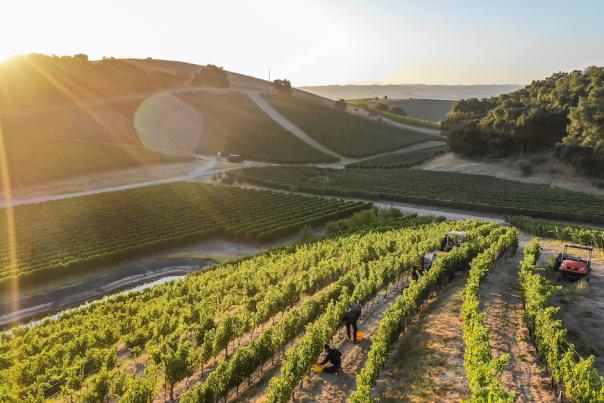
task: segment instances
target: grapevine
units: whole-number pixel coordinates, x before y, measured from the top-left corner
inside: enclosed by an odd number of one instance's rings
[[[538,273],[537,264],[540,252],[539,240],[534,240],[525,247],[524,258],[519,265],[519,275],[525,310],[524,319],[529,331],[531,339],[537,348],[540,356],[546,361],[548,369],[557,385],[563,386],[566,396],[570,401],[583,402],[595,402],[604,401],[604,381],[594,366],[595,360],[593,355],[585,359],[574,354],[574,347],[566,338],[566,330],[556,315],[559,309],[552,306],[548,302],[551,295],[558,287],[553,286],[542,276]]]

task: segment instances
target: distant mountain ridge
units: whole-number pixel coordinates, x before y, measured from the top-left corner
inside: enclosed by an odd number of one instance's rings
[[[332,99],[351,99],[376,97],[384,97],[400,99],[413,98],[451,100],[458,100],[466,98],[480,98],[496,96],[514,91],[522,87],[520,85],[512,84],[491,85],[487,84],[483,85],[437,85],[415,84],[402,84],[398,85],[341,85],[307,86],[297,87],[300,89],[324,97]]]

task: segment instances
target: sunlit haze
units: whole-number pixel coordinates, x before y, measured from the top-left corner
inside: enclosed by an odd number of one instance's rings
[[[523,84],[561,70],[565,71],[604,63],[604,25],[600,22],[604,11],[604,1],[507,1],[498,3],[481,1],[231,1],[168,1],[129,0],[51,1],[21,0],[5,2],[2,7],[0,58],[5,59],[13,55],[34,52],[60,55],[84,52],[94,59],[102,56],[170,59],[202,64],[215,63],[229,70],[266,78],[269,66],[274,77],[288,77],[296,85],[355,83],[495,84],[502,83]]]

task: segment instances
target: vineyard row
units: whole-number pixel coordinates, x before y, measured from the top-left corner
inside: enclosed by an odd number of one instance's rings
[[[557,317],[559,308],[551,306],[548,302],[551,296],[558,288],[552,285],[540,274],[537,265],[540,253],[540,245],[538,240],[534,240],[524,249],[524,258],[519,265],[519,276],[525,311],[524,320],[529,330],[530,337],[537,349],[539,357],[545,361],[547,369],[555,383],[570,401],[585,402],[599,402],[604,401],[604,381],[594,366],[595,360],[594,355],[584,359],[575,354],[574,347],[566,338],[567,331]]]

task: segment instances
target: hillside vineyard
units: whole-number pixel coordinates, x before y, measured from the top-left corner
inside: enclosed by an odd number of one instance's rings
[[[368,203],[331,200],[257,190],[242,189],[218,185],[180,182],[173,184],[161,185],[81,197],[14,208],[14,223],[17,236],[16,263],[11,260],[11,236],[7,231],[0,232],[0,287],[9,287],[11,278],[18,277],[20,284],[34,283],[39,284],[57,276],[126,258],[220,235],[235,239],[254,241],[263,241],[290,234],[306,225],[313,225],[348,216],[353,212],[370,207]],[[7,226],[6,215],[1,215],[0,225]]]
[[[135,351],[145,351],[149,369],[153,361],[162,370],[170,370],[171,357],[184,351],[191,360],[189,373],[199,370],[221,351],[232,352],[232,342],[259,327],[270,334],[245,347],[252,356],[259,355],[258,362],[267,358],[266,348],[280,349],[304,327],[306,321],[315,323],[315,327],[325,326],[328,317],[341,314],[353,301],[364,301],[408,272],[419,260],[422,253],[437,246],[445,233],[453,229],[470,231],[480,240],[495,229],[496,225],[468,221],[426,225],[416,229],[403,229],[342,236],[262,255],[234,264],[225,265],[205,273],[189,275],[185,280],[151,288],[138,293],[118,296],[71,312],[33,327],[20,327],[2,335],[0,346],[0,378],[10,386],[10,394],[20,400],[29,396],[52,395],[66,385],[90,386],[86,390],[93,394],[94,388],[89,382],[98,382],[100,373],[92,377],[87,376],[99,370],[113,382],[131,376],[120,364],[118,353],[125,348]],[[228,383],[210,384],[211,394],[221,395],[243,379],[247,370],[238,366],[235,372],[227,372]],[[287,394],[304,373],[285,374],[289,386],[283,393]],[[196,402],[198,393],[206,394],[204,384],[200,384],[185,399]],[[277,314],[277,328],[271,331],[262,325]],[[130,384],[132,388],[139,387],[138,382],[146,382],[147,378],[143,377]],[[302,348],[305,344],[303,337],[292,351]],[[268,336],[275,344],[261,344]],[[311,357],[319,353],[314,346]],[[213,373],[223,373],[220,366]],[[472,254],[481,249],[479,243]],[[326,338],[330,335],[323,332],[321,337]],[[306,338],[313,332],[307,329]]]

